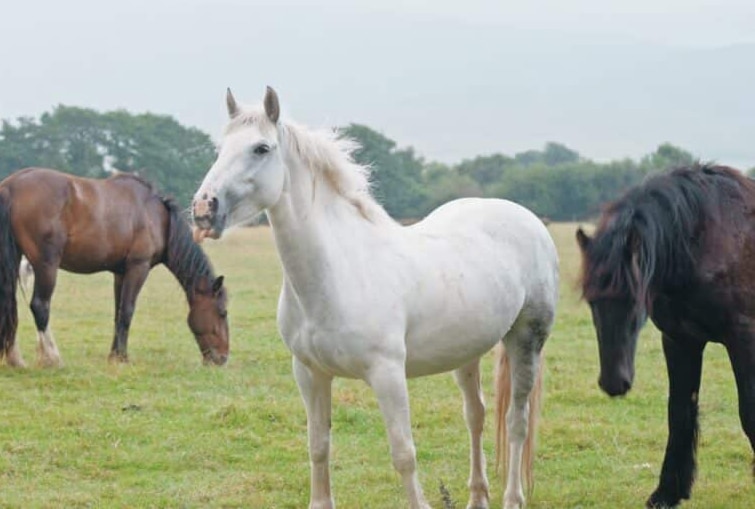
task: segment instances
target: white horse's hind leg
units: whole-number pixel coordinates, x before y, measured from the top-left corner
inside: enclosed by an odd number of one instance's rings
[[[504,339],[504,344],[510,363],[511,391],[511,404],[506,416],[506,423],[508,439],[508,473],[504,495],[504,509],[521,509],[525,500],[522,482],[522,467],[525,442],[528,437],[530,410],[530,396],[539,373],[541,349],[547,335],[542,333],[539,329],[535,330],[528,325],[520,325],[508,333]]]
[[[411,509],[430,509],[418,479],[417,470],[416,454],[411,431],[409,399],[404,364],[382,363],[373,367],[370,372],[367,381],[375,392],[385,423],[390,444],[393,466],[401,476]]]
[[[489,505],[489,485],[485,470],[485,458],[482,446],[482,438],[485,415],[485,407],[481,388],[479,366],[479,358],[469,364],[459,369],[454,372],[455,379],[462,392],[464,399],[464,414],[470,436],[470,475],[468,484],[471,493],[467,509],[487,509]]]
[[[312,370],[299,361],[294,356],[293,363],[294,375],[304,402],[307,414],[307,424],[311,472],[310,509],[333,509],[335,505],[331,493],[329,473],[330,433],[331,417],[331,396],[332,378]]]

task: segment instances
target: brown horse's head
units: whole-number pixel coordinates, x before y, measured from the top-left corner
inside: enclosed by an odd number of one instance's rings
[[[213,280],[211,277],[201,276],[195,286],[190,299],[190,310],[188,318],[188,324],[195,337],[206,364],[211,363],[222,365],[226,363],[229,353],[229,330],[227,320],[227,295],[223,283],[223,275]]]

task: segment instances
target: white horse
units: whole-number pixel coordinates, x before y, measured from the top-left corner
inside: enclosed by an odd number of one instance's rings
[[[528,400],[540,377],[541,350],[552,326],[558,294],[558,263],[554,243],[542,222],[527,209],[508,201],[492,199],[460,199],[444,205],[418,224],[405,228],[393,221],[370,194],[366,168],[356,164],[349,155],[356,145],[332,132],[313,131],[279,119],[279,101],[274,91],[268,87],[262,107],[240,107],[228,90],[227,103],[229,118],[217,159],[197,191],[193,205],[196,239],[219,238],[224,229],[247,222],[263,210],[267,211],[285,274],[278,306],[278,324],[283,340],[293,355],[293,371],[306,407],[311,468],[310,508],[334,508],[329,476],[329,458],[332,378],[338,376],[365,380],[375,392],[386,425],[394,467],[401,476],[411,508],[429,508],[418,479],[414,444],[411,431],[407,378],[453,371],[464,398],[464,412],[471,439],[470,508],[488,508],[489,495],[482,444],[484,409],[479,370],[480,357],[502,341],[508,358],[501,358],[496,384],[500,388],[498,418],[506,411],[508,390],[513,403],[499,428],[498,441],[508,439],[508,473],[503,506],[514,509],[523,506],[522,459],[529,466],[525,442],[532,442],[537,406]]]

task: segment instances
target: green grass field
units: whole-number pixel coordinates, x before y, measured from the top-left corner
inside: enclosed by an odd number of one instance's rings
[[[290,356],[278,336],[275,317],[281,270],[268,228],[235,231],[221,241],[204,244],[218,272],[225,275],[230,294],[231,360],[225,369],[201,367],[199,351],[185,323],[188,308],[180,288],[164,268],[154,269],[138,302],[129,345],[130,365],[107,364],[113,321],[112,281],[109,275],[80,276],[61,273],[50,320],[66,367],[58,370],[0,368],[0,508],[183,507],[303,508],[307,506],[309,486],[305,414],[291,372]],[[587,305],[579,301],[574,284],[579,263],[573,225],[555,224],[550,227],[561,253],[562,293],[556,327],[546,346],[545,394],[536,464],[536,485],[530,508],[607,508],[641,507],[657,481],[666,441],[666,376],[658,333],[649,324],[641,334],[634,390],[624,399],[611,400],[597,388],[597,347]],[[334,387],[332,475],[336,503],[343,508],[406,508],[401,482],[392,468],[382,420],[371,392],[361,382],[337,380]],[[755,485],[750,477],[752,453],[738,421],[735,386],[724,350],[711,344],[706,354],[701,395],[701,436],[698,480],[687,508],[750,508],[755,506]],[[467,502],[468,448],[459,392],[450,374],[410,381],[413,420],[422,483],[433,507],[442,507],[438,485],[442,480],[460,509]],[[34,366],[36,337],[28,308],[23,304],[18,340],[28,363]],[[502,488],[493,469],[492,417],[485,427],[493,507],[500,507]],[[483,371],[487,400],[492,401],[492,356],[485,357]]]

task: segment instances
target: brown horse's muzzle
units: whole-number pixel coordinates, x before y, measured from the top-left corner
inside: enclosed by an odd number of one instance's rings
[[[213,349],[209,349],[209,350],[203,353],[203,365],[209,365],[224,366],[227,362],[228,358],[228,354],[220,354]]]

